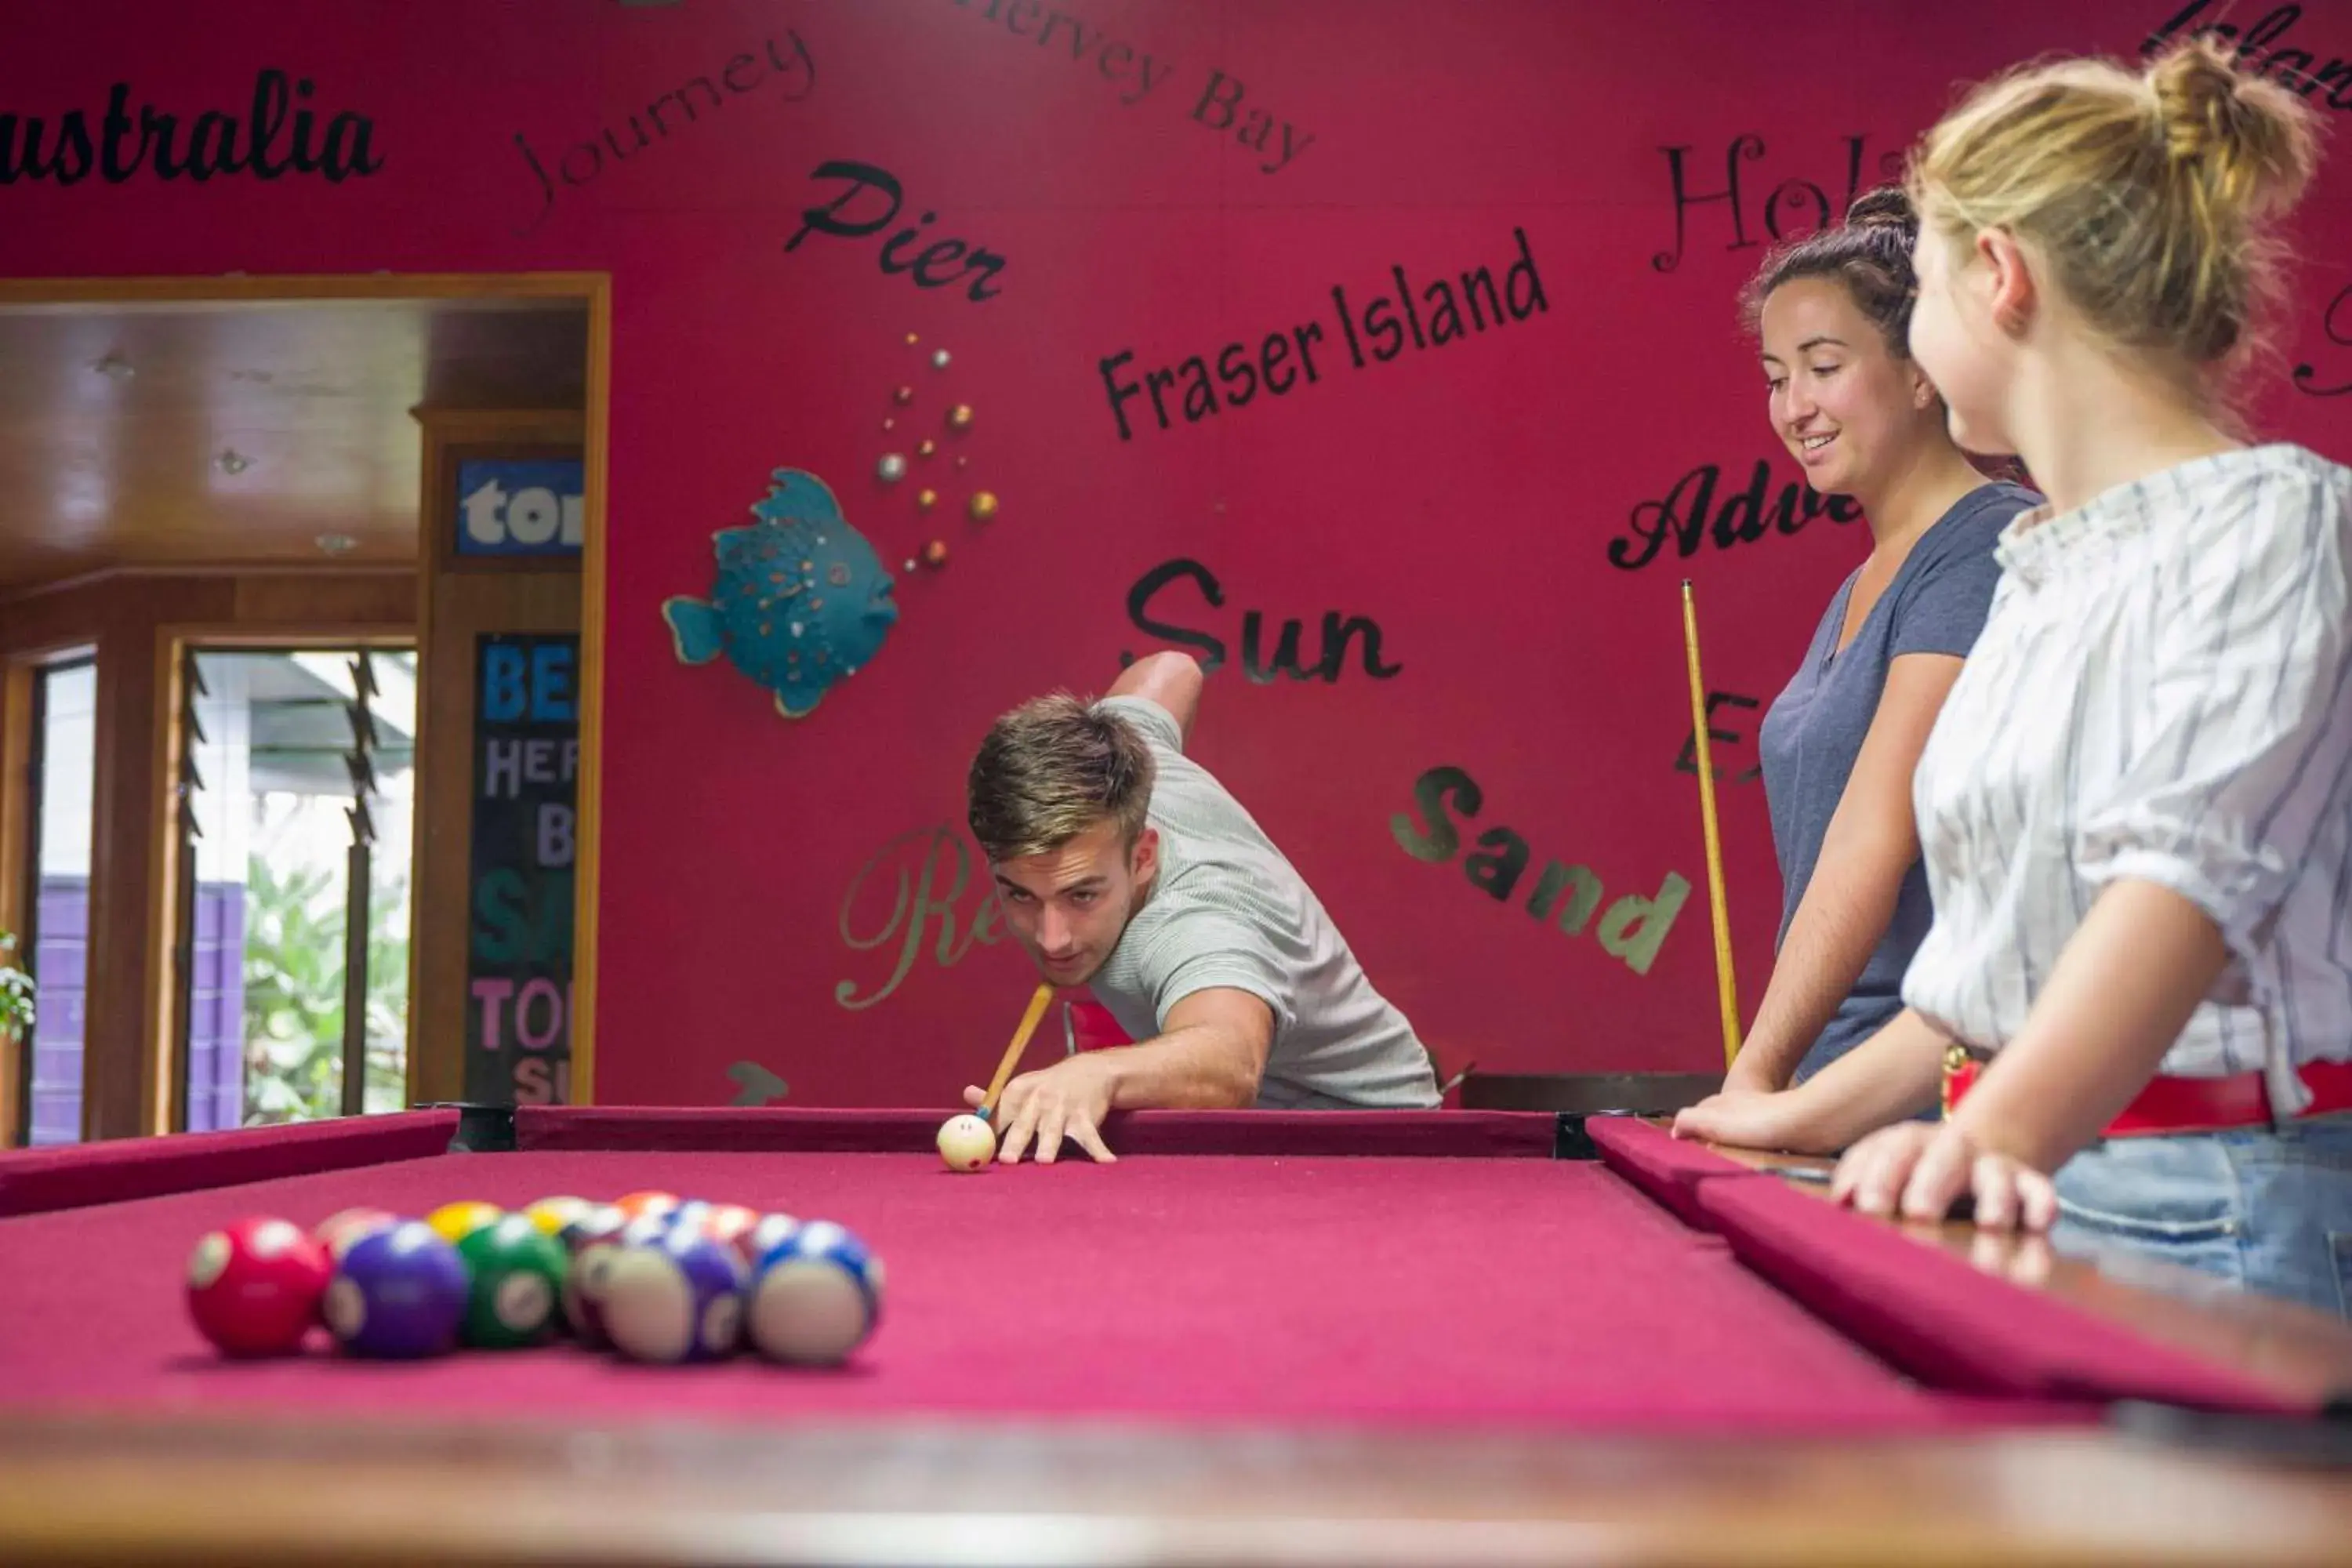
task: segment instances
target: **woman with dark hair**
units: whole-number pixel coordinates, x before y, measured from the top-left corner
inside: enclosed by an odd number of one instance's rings
[[[1915,285],[1910,255],[1917,226],[1907,196],[1889,188],[1858,199],[1841,226],[1809,236],[1769,257],[1743,301],[1768,384],[1771,423],[1818,492],[1852,497],[1866,514],[1872,550],[1829,603],[1801,664],[1765,716],[1759,740],[1785,901],[1775,966],[1752,1026],[1726,1079],[1726,1094],[1771,1092],[1802,1080],[1871,1036],[1902,1010],[1902,976],[1932,920],[1911,805],[1913,772],[1943,702],[1983,624],[2000,572],[1992,552],[2002,528],[2041,498],[2011,483],[1990,481],[1952,440],[1938,392],[1910,355],[1908,331]]]

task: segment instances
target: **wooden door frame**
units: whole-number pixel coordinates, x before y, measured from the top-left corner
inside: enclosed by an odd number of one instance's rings
[[[173,789],[185,739],[184,732],[185,656],[192,643],[204,651],[265,651],[314,647],[381,649],[418,647],[422,633],[355,627],[348,622],[320,621],[257,626],[250,623],[187,622],[164,624],[157,628],[155,685],[158,710],[154,730],[153,776],[161,783],[152,828],[157,847],[149,879],[147,951],[162,959],[146,966],[151,982],[145,994],[145,1034],[159,1046],[142,1059],[142,1094],[157,1102],[162,1132],[184,1131],[184,1099],[180,1094],[172,1052],[178,1050],[175,976],[169,968],[175,952],[181,878],[193,873],[179,864],[180,840]],[[407,1048],[412,1062],[416,1046],[412,1037]]]
[[[51,309],[62,312],[127,306],[267,305],[327,301],[436,300],[578,300],[588,316],[583,434],[583,533],[581,566],[580,762],[578,782],[571,1087],[575,1103],[593,1102],[594,1073],[606,565],[606,497],[611,345],[611,276],[605,272],[385,273],[361,274],[241,274],[210,277],[0,279],[0,310]],[[168,1131],[177,1111],[172,1101],[170,945],[166,940],[141,975],[142,1131]],[[173,910],[170,862],[176,858],[167,791],[159,788],[146,814],[156,851],[148,858],[145,908],[151,942],[169,934]],[[159,765],[167,770],[176,739],[177,636],[216,641],[206,628],[173,626],[157,639],[159,710],[151,738]],[[294,630],[269,627],[269,637],[281,640]],[[420,583],[430,554],[420,547]],[[335,640],[351,640],[346,632],[327,634]]]

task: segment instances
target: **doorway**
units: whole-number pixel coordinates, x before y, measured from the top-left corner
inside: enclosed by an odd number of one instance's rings
[[[0,1142],[237,1127],[383,1110],[457,1094],[464,1042],[419,1021],[421,1005],[454,983],[415,939],[466,946],[464,895],[425,876],[424,864],[462,865],[467,818],[431,805],[434,608],[450,550],[429,531],[448,509],[436,425],[520,419],[568,428],[576,481],[567,604],[579,634],[580,895],[571,1038],[580,1082],[592,1037],[594,760],[600,684],[608,280],[601,275],[0,280],[0,510],[12,520],[0,541],[0,754],[65,723],[36,778],[17,761],[0,767],[0,931],[15,928],[38,1022],[20,1046],[0,1050]],[[534,563],[503,557],[454,567],[526,578]],[[462,770],[474,738],[452,724],[437,740]],[[471,649],[484,628],[467,626],[441,639]],[[79,799],[79,840],[58,826]],[[80,664],[56,657],[80,637]]]
[[[406,1101],[417,689],[414,645],[257,647],[188,647],[184,687],[194,699],[183,832],[179,981],[181,1125],[192,1131],[400,1110]]]

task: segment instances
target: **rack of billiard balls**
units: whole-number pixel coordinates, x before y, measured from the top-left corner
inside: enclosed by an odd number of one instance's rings
[[[250,1216],[204,1235],[189,1257],[185,1298],[194,1325],[225,1356],[247,1357],[297,1354],[321,1324],[344,1353],[373,1359],[416,1359],[470,1350],[541,1346],[562,1336],[644,1363],[719,1360],[746,1346],[769,1361],[796,1365],[837,1365],[867,1339],[880,1318],[884,1265],[858,1237],[838,1224],[644,1191],[605,1205],[571,1196],[544,1198],[511,1214],[486,1202],[449,1203],[419,1219],[370,1207],[344,1210],[309,1231],[281,1217]]]

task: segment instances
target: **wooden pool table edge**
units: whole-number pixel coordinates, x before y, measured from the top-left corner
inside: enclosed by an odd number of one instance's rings
[[[1709,1563],[1729,1564],[2297,1564],[2338,1562],[2352,1533],[2352,1479],[2143,1445],[2115,1434],[2059,1432],[1762,1445],[1743,1438],[1358,1435],[1236,1430],[1215,1436],[1129,1425],[870,1421],[791,1429],[646,1426],[605,1429],[238,1422],[34,1420],[0,1432],[0,1560],[14,1564],[233,1562],[259,1568],[299,1562],[866,1563],[1016,1562],[1176,1564]]]
[[[2232,1289],[2204,1275],[2119,1254],[2097,1260],[2061,1254],[2042,1237],[1980,1230],[1966,1222],[1933,1223],[1866,1219],[2020,1287],[2055,1297],[2090,1316],[2130,1329],[2146,1338],[2237,1370],[2290,1398],[2314,1404],[2352,1396],[2352,1327],[2311,1309]],[[1717,1155],[1750,1168],[1829,1170],[1832,1161],[1710,1145]],[[1800,1180],[1790,1184],[1824,1202],[1831,1202],[1826,1186]]]

